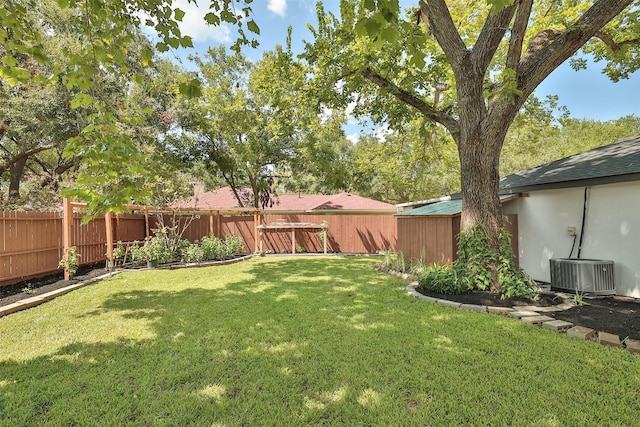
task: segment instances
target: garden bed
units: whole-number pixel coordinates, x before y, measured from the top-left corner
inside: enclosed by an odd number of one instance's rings
[[[582,298],[587,305],[575,306],[567,310],[555,312],[545,312],[544,315],[570,322],[577,325],[617,335],[623,339],[627,337],[636,340],[640,340],[640,301],[631,298],[614,296],[601,298]],[[540,295],[540,301],[532,301],[521,299],[501,299],[499,295],[481,291],[475,291],[468,293],[453,295],[430,292],[416,288],[421,294],[439,299],[444,299],[467,304],[506,307],[534,305],[540,307],[546,307],[561,304],[563,299],[552,292],[545,292]]]

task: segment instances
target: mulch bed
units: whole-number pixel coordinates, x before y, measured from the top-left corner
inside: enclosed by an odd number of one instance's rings
[[[76,276],[65,282],[63,273],[37,278],[31,279],[12,285],[0,287],[0,307],[12,304],[21,300],[40,295],[62,288],[78,283],[82,282],[107,273],[106,269],[102,266],[89,266],[81,267],[77,272]]]
[[[631,298],[614,296],[615,297],[591,298],[583,298],[588,305],[576,306],[564,311],[546,313],[542,314],[561,320],[567,321],[577,325],[600,331],[618,335],[623,339],[627,337],[636,340],[640,340],[640,300]],[[469,304],[506,307],[532,305],[543,307],[553,306],[562,303],[562,299],[553,292],[542,293],[539,301],[532,301],[520,299],[501,299],[498,295],[480,291],[456,295],[449,295],[434,293],[416,289],[420,293],[431,297]]]

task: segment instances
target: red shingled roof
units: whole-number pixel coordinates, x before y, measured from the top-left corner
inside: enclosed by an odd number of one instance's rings
[[[395,210],[395,206],[390,204],[363,197],[349,193],[344,192],[333,195],[284,194],[276,196],[274,206],[264,210],[281,211],[300,211],[323,210]],[[230,187],[226,186],[214,191],[202,193],[185,201],[172,203],[172,206],[189,207],[196,207],[202,209],[215,209],[238,208],[239,204]]]

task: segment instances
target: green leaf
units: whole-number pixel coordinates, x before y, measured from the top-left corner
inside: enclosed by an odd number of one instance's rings
[[[197,79],[193,79],[187,83],[179,83],[179,92],[190,98],[200,97],[202,94],[201,82]]]
[[[216,25],[220,23],[220,18],[215,14],[211,12],[208,12],[204,17],[205,21],[209,24],[212,25]]]
[[[255,22],[254,20],[251,20],[247,22],[247,28],[254,33],[259,35],[260,34],[260,30],[258,26]]]
[[[156,44],[156,48],[159,52],[163,53],[168,51],[170,50],[166,43],[161,42],[157,42]]]
[[[90,96],[83,93],[80,93],[75,96],[71,102],[71,108],[74,109],[81,107],[84,107],[90,105],[94,102],[94,98]]]
[[[185,15],[185,12],[178,8],[177,7],[174,11],[174,14],[176,21],[181,22],[182,22],[183,19]]]
[[[188,48],[192,48],[193,46],[192,37],[188,36],[185,36],[180,39],[180,45],[183,47]]]
[[[365,24],[366,30],[369,37],[373,38],[377,36],[380,30],[380,23],[372,19],[368,19]]]

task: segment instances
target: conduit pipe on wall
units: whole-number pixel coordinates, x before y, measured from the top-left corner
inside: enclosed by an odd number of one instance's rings
[[[581,225],[579,242],[578,247],[577,258],[580,259],[581,257],[582,246],[583,242],[583,238],[585,229],[587,209],[588,195],[588,191],[589,187],[585,187],[584,192],[583,210],[582,221]]]

